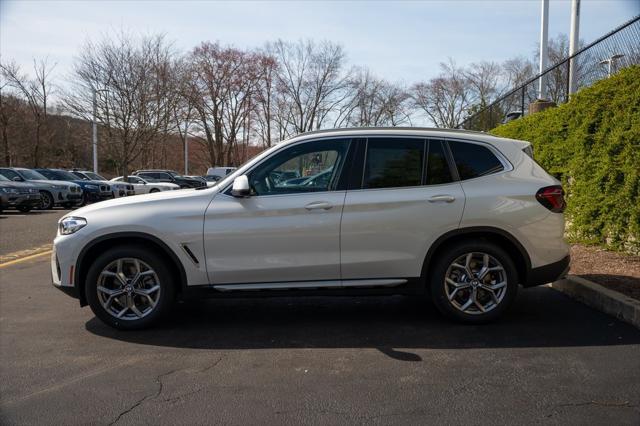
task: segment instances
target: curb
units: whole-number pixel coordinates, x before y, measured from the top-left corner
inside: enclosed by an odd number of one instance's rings
[[[551,287],[591,307],[613,316],[640,329],[640,301],[633,299],[618,292],[611,290],[593,282],[577,276],[569,275],[566,278],[552,283]]]

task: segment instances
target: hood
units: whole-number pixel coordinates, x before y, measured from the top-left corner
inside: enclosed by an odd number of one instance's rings
[[[217,188],[206,188],[202,190],[197,190],[195,188],[176,191],[157,192],[155,193],[136,195],[135,197],[122,197],[104,201],[86,206],[71,212],[64,216],[76,216],[83,217],[88,214],[104,211],[109,209],[126,208],[139,208],[143,209],[153,205],[155,207],[163,202],[173,202],[176,200],[202,196],[213,197],[217,192]]]
[[[101,185],[105,185],[110,186],[112,182],[107,182],[91,180],[82,180],[73,181],[73,182],[84,188],[87,185],[93,185],[98,187]]]
[[[70,181],[48,180],[30,180],[27,182],[34,183],[40,185],[58,186],[62,186],[66,188],[70,186],[80,186],[75,183],[76,182]]]
[[[30,189],[36,189],[37,191],[38,185],[34,183],[32,183],[32,181],[23,182],[13,181],[0,181],[0,187],[7,187],[19,189],[29,188]]]

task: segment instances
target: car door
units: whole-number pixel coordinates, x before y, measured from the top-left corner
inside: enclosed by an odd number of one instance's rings
[[[206,211],[204,227],[204,245],[210,282],[214,284],[266,283],[282,283],[318,281],[333,281],[334,286],[340,283],[340,255],[339,240],[340,222],[346,190],[339,188],[340,177],[350,145],[349,140],[326,140],[306,141],[286,147],[267,158],[247,173],[252,195],[244,198],[233,197],[229,188],[216,196]],[[312,176],[321,172],[331,172],[331,178],[314,185],[293,185],[280,178],[283,171],[295,170],[303,176]]]
[[[341,265],[342,279],[414,278],[420,276],[423,262],[429,247],[440,235],[459,226],[463,211],[465,200],[460,183],[455,180],[455,173],[445,143],[439,140],[429,140],[414,138],[380,138],[368,138],[362,157],[361,178],[354,190],[352,182],[346,196],[341,227]]]

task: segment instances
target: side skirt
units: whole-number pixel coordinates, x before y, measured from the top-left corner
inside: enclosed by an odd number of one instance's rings
[[[279,297],[306,296],[363,296],[405,294],[424,294],[425,287],[419,278],[389,278],[385,279],[342,280],[320,281],[285,282],[227,284],[196,286],[188,286],[183,293],[183,298],[187,299],[202,298],[228,298]]]

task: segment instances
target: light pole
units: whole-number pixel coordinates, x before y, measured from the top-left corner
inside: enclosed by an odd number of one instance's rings
[[[604,64],[608,64],[608,77],[610,77],[612,73],[612,69],[614,61],[625,56],[624,54],[615,54],[610,57],[610,58],[600,61],[599,64],[604,65]]]
[[[187,135],[188,127],[189,122],[185,122],[184,137],[184,165],[185,175],[188,175],[188,161],[189,157],[188,148],[188,133]]]
[[[580,11],[580,0],[572,0],[571,15],[570,43],[569,50],[569,56],[572,57],[577,52],[579,44],[579,33]],[[577,90],[577,72],[576,68],[577,62],[575,58],[571,58],[569,62],[568,91],[568,96],[576,92]]]
[[[539,74],[542,74],[547,67],[548,63],[548,28],[549,6],[549,0],[541,0],[541,22],[540,47],[539,70]],[[540,77],[539,81],[538,98],[542,100],[546,100],[547,94],[546,79],[546,75]]]
[[[93,115],[92,120],[92,139],[93,161],[93,172],[97,174],[98,172],[98,146],[97,123],[97,92],[106,92],[106,89],[99,89],[92,88]]]

